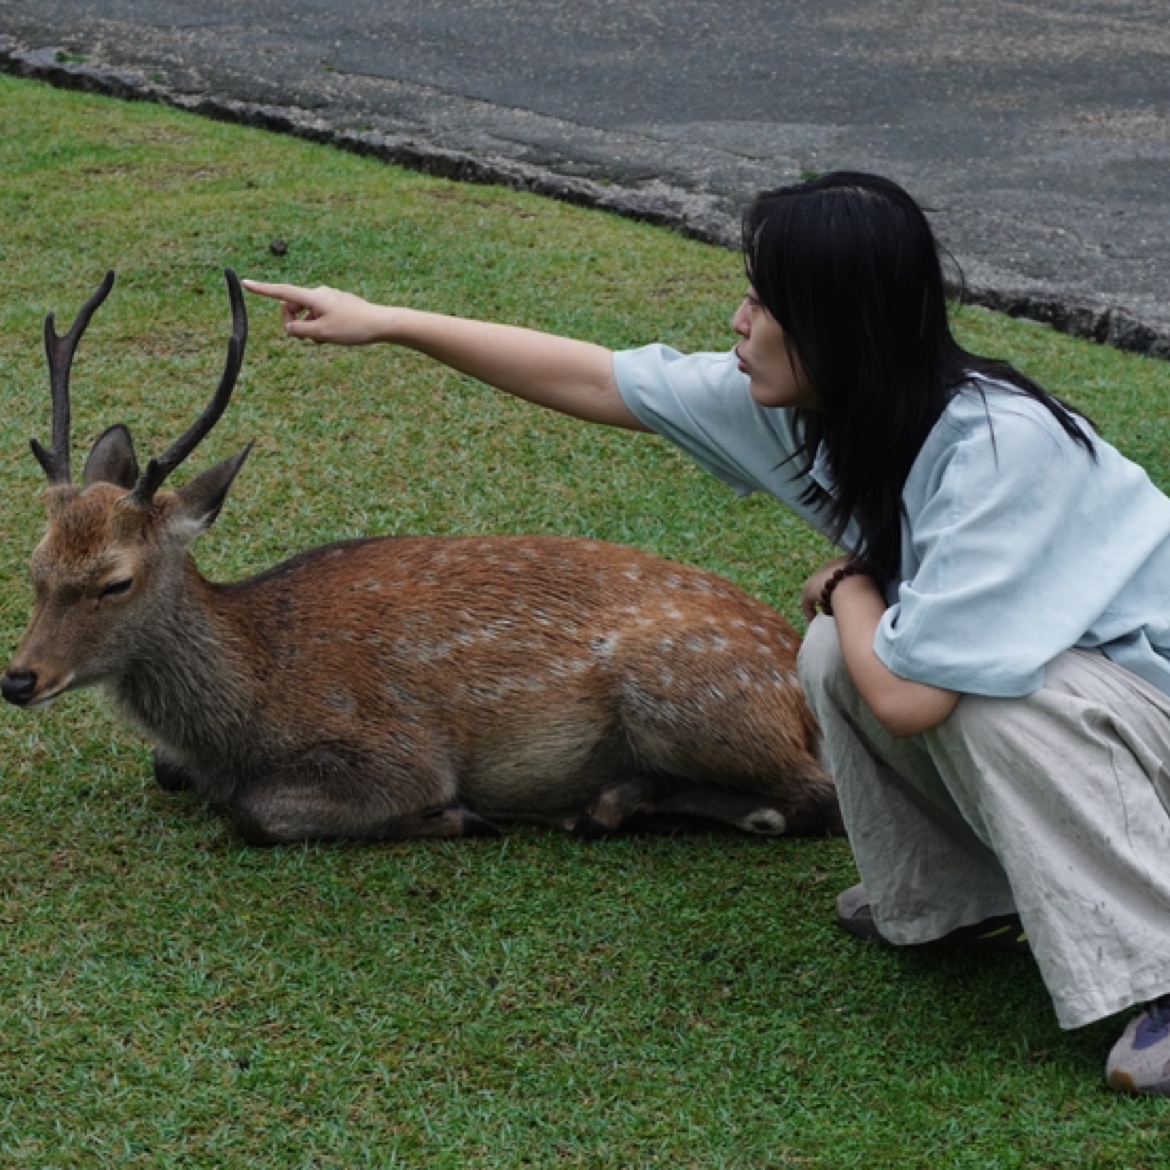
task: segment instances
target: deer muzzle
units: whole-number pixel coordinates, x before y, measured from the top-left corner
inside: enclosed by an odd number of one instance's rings
[[[34,672],[26,671],[6,672],[0,680],[0,692],[5,700],[17,706],[27,706],[32,699],[37,689],[37,677]]]
[[[20,669],[18,659],[10,664],[0,681],[0,692],[5,700],[14,705],[29,710],[38,710],[48,707],[70,687],[76,676],[71,672],[62,676],[51,670],[39,672],[29,669]]]

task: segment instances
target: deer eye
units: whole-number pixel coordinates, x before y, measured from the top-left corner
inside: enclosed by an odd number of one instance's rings
[[[106,586],[99,595],[99,599],[113,598],[124,595],[129,592],[133,584],[133,580],[130,578],[115,581]]]

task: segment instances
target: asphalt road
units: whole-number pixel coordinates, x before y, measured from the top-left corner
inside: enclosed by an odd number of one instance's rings
[[[1064,0],[1058,5],[996,0],[415,0],[247,0],[0,0],[0,69],[68,84],[157,100],[317,138],[457,177],[504,182],[673,224],[701,238],[733,244],[739,210],[754,191],[813,172],[846,167],[884,172],[902,182],[931,209],[936,231],[961,264],[973,299],[1142,352],[1170,358],[1170,0]]]

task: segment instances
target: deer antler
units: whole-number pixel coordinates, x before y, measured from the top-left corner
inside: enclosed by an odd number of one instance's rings
[[[71,480],[70,459],[70,430],[71,420],[69,382],[71,367],[77,347],[94,313],[106,298],[114,285],[115,273],[110,269],[99,288],[82,307],[69,331],[63,336],[56,334],[55,315],[51,312],[46,318],[44,328],[45,348],[49,366],[52,404],[52,450],[48,451],[35,439],[29,440],[32,452],[46,473],[51,484],[69,484]]]
[[[127,499],[130,504],[144,509],[149,507],[154,496],[168,476],[185,460],[212,429],[224,412],[229,402],[242,365],[247,337],[247,316],[239,279],[232,269],[224,269],[232,311],[232,333],[229,339],[224,370],[218,387],[209,404],[183,435],[160,457],[151,459]]]

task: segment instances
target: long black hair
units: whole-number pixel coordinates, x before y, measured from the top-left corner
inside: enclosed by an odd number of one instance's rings
[[[797,411],[798,457],[807,471],[822,444],[836,484],[830,499],[813,484],[806,493],[806,503],[821,502],[839,536],[852,519],[859,527],[861,542],[855,554],[883,584],[896,578],[901,556],[902,491],[909,471],[929,433],[956,391],[975,373],[986,375],[1043,404],[1069,436],[1093,455],[1093,440],[1080,428],[1076,413],[1006,362],[980,357],[960,347],[950,328],[938,245],[921,208],[907,192],[890,180],[862,173],[838,172],[761,194],[748,209],[742,225],[746,274],[761,303],[784,330],[790,353],[818,399],[819,409]]]

